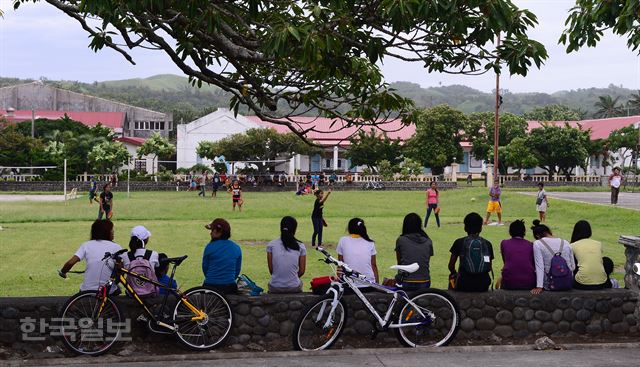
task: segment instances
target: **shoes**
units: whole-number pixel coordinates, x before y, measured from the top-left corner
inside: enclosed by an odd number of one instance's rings
[[[500,225],[496,222],[492,222],[486,225],[490,226],[493,226]]]
[[[500,226],[504,226],[504,223],[502,222],[498,222],[498,224],[496,225]]]

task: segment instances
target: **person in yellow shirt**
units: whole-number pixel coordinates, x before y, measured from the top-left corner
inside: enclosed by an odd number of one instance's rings
[[[572,235],[571,241],[571,245],[576,261],[576,269],[573,289],[592,290],[603,289],[612,287],[609,276],[604,267],[603,260],[611,263],[610,259],[602,257],[602,243],[598,241],[591,239],[592,231],[589,222],[581,220],[575,224]],[[612,270],[606,269],[610,272]]]

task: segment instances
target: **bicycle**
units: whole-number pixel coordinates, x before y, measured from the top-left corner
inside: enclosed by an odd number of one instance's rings
[[[322,246],[316,249],[325,256],[324,262],[341,270],[332,281],[330,287],[322,298],[306,307],[302,312],[294,328],[293,343],[295,349],[304,351],[323,350],[331,347],[343,332],[347,315],[347,309],[343,298],[345,287],[351,290],[364,305],[366,310],[376,319],[376,328],[373,337],[379,332],[393,329],[399,341],[406,347],[434,346],[446,346],[453,340],[458,330],[460,317],[456,301],[446,292],[429,288],[413,292],[409,295],[400,287],[387,287],[371,281],[351,268],[345,263],[334,258]],[[359,289],[357,285],[365,285],[392,296],[385,314],[380,315]],[[395,265],[391,268],[399,271],[399,285],[405,276],[418,270],[419,265],[415,263],[410,265]]]
[[[122,283],[127,292],[142,308],[144,312],[137,320],[147,321],[148,329],[155,333],[175,334],[180,343],[194,350],[209,350],[223,343],[230,333],[232,322],[232,309],[223,295],[204,287],[194,287],[184,292],[150,279],[124,268],[118,264],[119,256],[128,250],[123,249],[113,254],[106,252],[102,261],[113,262],[113,269],[109,280],[96,291],[82,291],[69,298],[61,309],[61,331],[63,344],[73,353],[87,355],[98,355],[106,352],[121,338],[121,330],[128,325],[123,321],[123,315],[118,304],[110,293],[112,286]],[[134,290],[126,276],[136,278],[132,281],[149,282],[166,291],[161,303],[156,304],[153,311]],[[177,267],[188,257],[164,258],[163,262],[173,265],[169,284],[171,284]],[[168,302],[170,294],[178,299],[172,311]]]

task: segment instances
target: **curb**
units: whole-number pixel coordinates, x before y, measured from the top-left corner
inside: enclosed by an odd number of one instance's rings
[[[62,358],[23,360],[6,361],[8,366],[57,366],[102,364],[107,363],[111,364],[145,362],[163,362],[220,360],[248,359],[259,358],[280,358],[310,356],[342,356],[406,354],[419,353],[454,353],[477,352],[499,352],[530,351],[535,349],[533,344],[527,345],[466,346],[410,348],[380,348],[342,349],[306,352],[296,351],[264,352],[218,352],[214,350],[209,352],[184,354],[166,355],[121,357],[117,356]],[[564,350],[624,349],[640,349],[640,342],[632,343],[595,343],[567,344],[561,345]]]

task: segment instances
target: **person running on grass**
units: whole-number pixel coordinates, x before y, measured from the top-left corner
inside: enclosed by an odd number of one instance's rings
[[[103,187],[103,191],[100,196],[99,202],[100,206],[97,220],[103,219],[103,215],[107,219],[111,220],[113,213],[113,194],[111,191],[111,183],[106,183]]]
[[[331,193],[331,188],[323,197],[323,190],[319,189],[314,192],[316,199],[315,200],[311,218],[314,230],[312,236],[312,247],[316,247],[316,236],[318,241],[318,246],[322,246],[322,234],[325,223],[323,216],[323,210],[324,204],[328,198]]]
[[[232,200],[233,210],[234,212],[237,205],[238,209],[241,213],[244,201],[242,198],[242,191],[238,181],[236,180],[235,179],[230,189],[230,191],[232,195]]]
[[[497,213],[498,221],[497,225],[503,225],[502,220],[501,190],[498,180],[495,180],[493,185],[491,188],[489,193],[490,199],[487,206],[487,211],[486,218],[484,222],[485,225],[488,225],[492,213]]]
[[[439,202],[439,192],[437,188],[437,184],[436,181],[431,181],[430,188],[426,190],[426,199],[427,209],[426,216],[424,222],[424,227],[426,228],[432,211],[433,209],[436,220],[437,226],[440,227],[440,223],[439,214],[440,209],[438,208]]]

